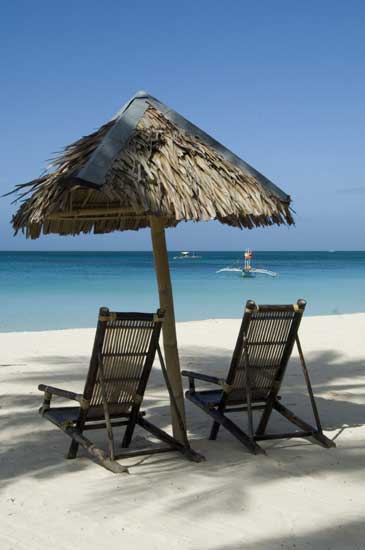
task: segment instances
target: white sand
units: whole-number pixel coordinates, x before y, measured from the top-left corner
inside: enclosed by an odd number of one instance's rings
[[[95,548],[249,550],[302,549],[365,549],[365,314],[304,318],[301,335],[324,427],[328,436],[336,439],[337,449],[327,450],[303,440],[265,442],[267,456],[252,456],[223,429],[216,443],[205,440],[211,424],[208,417],[188,403],[187,411],[190,434],[195,448],[206,455],[207,463],[194,464],[175,454],[158,455],[132,467],[130,475],[113,475],[87,458],[83,453],[75,460],[64,460],[69,439],[36,413],[42,399],[36,387],[40,381],[81,392],[87,367],[94,331],[89,329],[42,332],[0,334],[0,546],[1,550],[88,549]],[[216,374],[226,372],[239,326],[239,320],[210,320],[179,324],[178,329],[182,366]],[[305,417],[311,417],[296,356],[287,374],[284,397],[287,403]],[[145,402],[154,421],[165,427],[169,422],[169,412],[157,364]],[[281,420],[276,417],[271,427],[282,427]],[[104,440],[100,431],[96,436],[98,441]],[[129,459],[128,464],[135,464],[138,459]]]

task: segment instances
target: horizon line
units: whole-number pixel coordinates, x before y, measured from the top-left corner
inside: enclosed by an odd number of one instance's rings
[[[68,249],[54,250],[49,249],[45,250],[33,250],[23,249],[19,250],[15,249],[0,249],[0,253],[75,253],[148,253],[153,254],[152,249],[128,250],[110,250],[100,249],[96,250],[80,249],[66,250]],[[267,249],[260,249],[256,248],[251,250],[255,252],[324,252],[328,253],[345,252],[365,252],[365,249],[277,249],[273,250]],[[205,253],[214,252],[237,252],[242,253],[245,249],[191,249],[192,252],[207,252]],[[169,249],[168,252],[181,252],[181,248],[177,249]]]

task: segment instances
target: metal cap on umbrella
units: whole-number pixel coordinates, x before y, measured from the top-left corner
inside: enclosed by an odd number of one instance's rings
[[[177,113],[145,92],[139,92],[121,109],[113,119],[94,132],[69,145],[52,163],[48,172],[36,180],[17,186],[15,190],[24,201],[12,219],[15,232],[22,231],[32,240],[43,234],[75,235],[88,232],[101,233],[150,227],[161,307],[165,310],[166,318],[163,329],[164,347],[167,369],[177,403],[184,419],[184,404],[177,345],[172,291],[165,237],[165,227],[175,227],[181,221],[200,221],[217,220],[224,224],[244,228],[294,223],[290,208],[290,197],[264,176],[211,137]],[[182,440],[181,427],[173,413],[174,435]]]

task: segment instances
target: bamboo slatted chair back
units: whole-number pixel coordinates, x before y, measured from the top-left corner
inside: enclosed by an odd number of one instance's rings
[[[84,397],[91,403],[86,417],[93,418],[104,418],[103,400],[106,396],[110,416],[128,414],[134,405],[140,405],[152,367],[158,344],[163,318],[163,314],[159,309],[156,314],[110,312],[107,308],[100,308],[99,317],[89,371],[84,390]]]
[[[252,301],[246,302],[246,308],[226,383],[231,387],[228,397],[228,402],[245,401],[247,384],[249,384],[252,402],[265,401],[274,388],[278,391],[289,359],[293,348],[306,303],[303,299],[292,305],[262,305],[258,306]],[[246,371],[246,363],[250,368]]]

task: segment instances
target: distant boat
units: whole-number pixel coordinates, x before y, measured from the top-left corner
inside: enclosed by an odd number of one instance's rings
[[[188,251],[181,251],[179,256],[176,256],[172,259],[198,259],[202,257],[200,255],[196,255],[194,252],[192,253]]]

